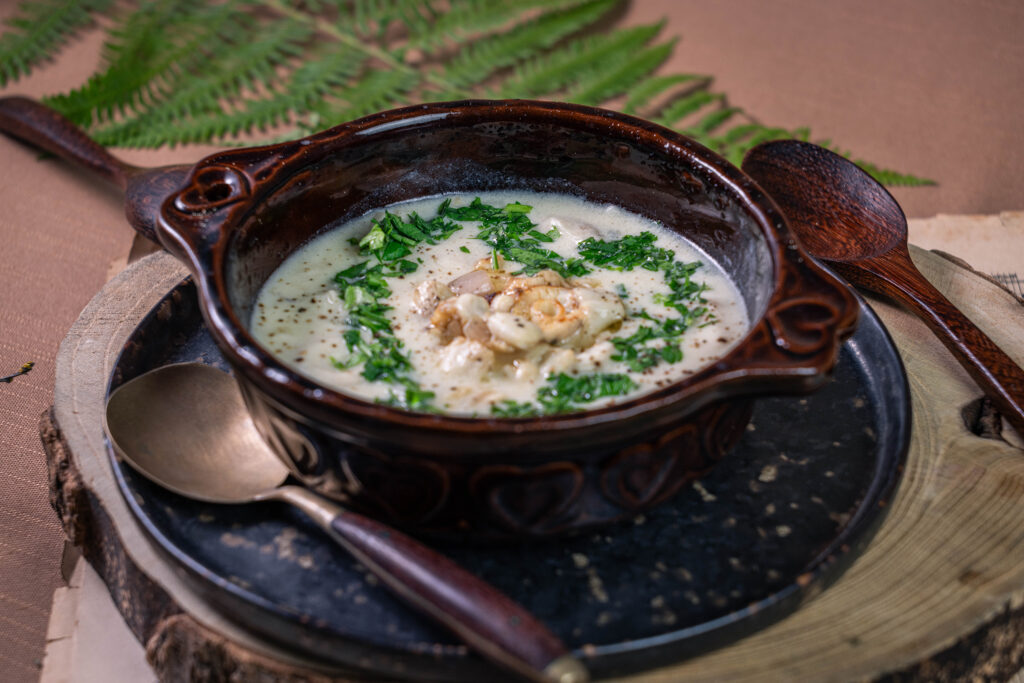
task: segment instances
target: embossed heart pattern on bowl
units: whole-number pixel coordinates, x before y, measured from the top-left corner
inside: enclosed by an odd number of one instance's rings
[[[666,499],[718,463],[742,434],[757,395],[809,392],[824,383],[857,320],[858,304],[849,288],[806,256],[773,201],[744,173],[693,140],[646,121],[609,111],[567,104],[530,101],[470,101],[428,104],[375,114],[297,141],[214,154],[191,167],[140,169],[117,160],[54,113],[22,97],[0,100],[0,129],[84,165],[126,189],[126,213],[133,226],[188,264],[196,280],[206,324],[235,374],[257,427],[303,484],[412,529],[478,539],[549,536],[625,519]],[[750,316],[750,331],[726,355],[681,381],[612,406],[573,413],[520,418],[463,417],[411,412],[333,391],[286,367],[252,337],[246,325],[258,289],[286,257],[324,230],[376,208],[419,197],[495,190],[558,192],[618,206],[654,220],[686,237],[725,270],[738,286]]]

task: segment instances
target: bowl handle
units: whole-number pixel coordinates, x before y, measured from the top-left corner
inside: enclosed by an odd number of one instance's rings
[[[57,111],[37,101],[21,96],[0,97],[0,131],[40,149],[56,155],[85,169],[126,192],[126,215],[132,227],[149,239],[156,241],[157,216],[162,199],[180,185],[185,178],[187,167],[173,166],[151,169],[140,168],[127,163],[110,154],[108,150],[91,139],[83,130]]]
[[[835,275],[801,251],[786,250],[778,276],[779,282],[776,294],[770,302],[759,326],[751,335],[758,340],[750,345],[751,353],[739,364],[752,375],[770,374],[786,376],[795,391],[808,391],[817,388],[830,373],[838,359],[840,347],[853,333],[859,318],[860,302],[854,291]]]

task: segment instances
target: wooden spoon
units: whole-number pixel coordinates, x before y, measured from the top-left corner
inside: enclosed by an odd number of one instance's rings
[[[799,237],[801,244],[814,256],[833,265],[837,271],[855,285],[901,301],[923,319],[979,385],[1015,430],[1024,437],[1024,371],[922,276],[911,260],[907,245],[907,221],[896,200],[877,182],[852,162],[820,146],[796,140],[785,140],[760,144],[749,151],[741,167],[776,201]]]
[[[117,388],[108,399],[105,416],[106,430],[118,454],[138,472],[165,488],[190,498],[216,503],[238,503],[277,500],[297,506],[403,600],[452,631],[477,652],[530,680],[551,683],[582,683],[588,679],[587,671],[535,617],[502,593],[448,559],[390,527],[347,510],[300,486],[284,485],[289,471],[264,441],[251,420],[233,378],[209,366],[193,363],[166,366],[142,375]]]

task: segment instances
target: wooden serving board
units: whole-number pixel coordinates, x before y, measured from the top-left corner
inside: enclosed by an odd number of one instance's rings
[[[980,392],[923,324],[890,304],[869,300],[892,334],[905,362],[913,396],[914,434],[904,479],[885,522],[868,549],[833,586],[786,619],[732,645],[674,665],[631,676],[629,681],[657,683],[681,680],[844,680],[887,677],[898,680],[1006,679],[1024,665],[1024,452],[1020,439],[976,408]],[[139,261],[108,284],[88,306],[63,343],[58,359],[54,407],[43,416],[41,427],[50,465],[52,500],[67,533],[104,580],[125,623],[145,647],[148,660],[161,680],[247,680],[264,677],[292,680],[361,680],[357,674],[328,673],[316,662],[280,648],[241,629],[191,591],[175,567],[165,562],[135,521],[114,482],[102,435],[104,385],[124,341],[148,310],[182,279],[185,269],[163,253]],[[1020,363],[1024,364],[1024,305],[991,281],[934,253],[912,248],[913,259],[928,278]],[[966,427],[964,412],[969,418],[979,437]]]

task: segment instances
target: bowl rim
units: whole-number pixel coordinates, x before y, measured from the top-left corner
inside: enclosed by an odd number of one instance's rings
[[[240,375],[291,412],[308,415],[310,406],[320,415],[337,414],[396,427],[465,434],[523,434],[590,428],[657,412],[672,411],[673,419],[689,415],[714,401],[734,395],[762,392],[774,382],[778,391],[814,389],[834,365],[842,339],[851,334],[858,310],[850,292],[844,291],[848,302],[825,361],[794,363],[790,371],[776,365],[757,367],[741,361],[742,352],[762,328],[767,314],[781,297],[783,266],[798,264],[841,291],[848,287],[812,261],[801,248],[776,204],[749,176],[714,151],[673,130],[627,114],[583,105],[533,100],[476,100],[420,104],[376,113],[294,141],[216,153],[195,164],[183,189],[167,198],[161,206],[158,235],[166,248],[188,262],[196,279],[205,320],[215,340]],[[771,258],[773,286],[760,317],[749,320],[748,332],[720,358],[672,384],[608,406],[559,414],[522,417],[469,416],[416,412],[363,399],[320,384],[285,365],[255,340],[229,301],[226,252],[232,233],[253,210],[252,187],[269,182],[260,178],[263,169],[273,167],[273,173],[288,178],[330,156],[323,149],[337,150],[381,135],[442,121],[456,125],[491,123],[560,123],[569,128],[599,130],[639,146],[659,149],[666,158],[676,157],[685,168],[698,168],[733,197],[759,229]],[[196,206],[196,190],[211,177],[210,168],[229,177],[228,195],[218,194]]]

